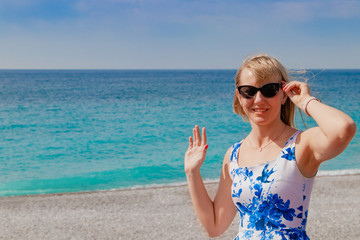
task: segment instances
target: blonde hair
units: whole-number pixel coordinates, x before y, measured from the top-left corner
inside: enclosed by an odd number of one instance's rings
[[[247,117],[237,97],[236,92],[237,87],[241,85],[241,81],[240,77],[242,70],[246,68],[250,70],[254,75],[257,81],[263,82],[273,76],[279,76],[281,79],[281,81],[290,82],[291,78],[286,68],[276,59],[265,54],[262,54],[251,57],[247,57],[243,62],[236,74],[235,79],[235,90],[233,102],[233,111],[237,114],[241,115],[246,122]],[[281,107],[281,120],[286,124],[294,128],[295,105],[288,97],[285,103]]]

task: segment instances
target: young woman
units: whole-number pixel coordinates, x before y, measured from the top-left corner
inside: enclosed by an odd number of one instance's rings
[[[230,147],[226,153],[224,159],[218,189],[215,197],[212,201],[207,192],[200,174],[200,168],[204,161],[208,147],[205,128],[202,128],[202,138],[198,125],[193,130],[193,136],[189,138],[189,147],[185,155],[185,170],[192,200],[197,215],[210,237],[221,235],[231,224],[236,213],[240,214],[239,232],[236,239],[308,239],[305,229],[311,190],[315,176],[321,163],[338,155],[346,148],[357,130],[354,121],[346,114],[322,103],[310,95],[310,88],[305,82],[291,81],[286,69],[275,58],[265,55],[258,55],[245,60],[236,75],[233,108],[235,113],[239,114],[251,124],[251,131],[246,138]],[[314,119],[318,126],[303,131],[295,130],[294,125],[294,117],[295,105]]]

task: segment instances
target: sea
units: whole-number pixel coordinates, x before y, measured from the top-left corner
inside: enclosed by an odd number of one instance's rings
[[[184,155],[188,146],[188,139],[194,126],[206,127],[209,147],[206,159],[201,169],[202,176],[207,181],[216,181],[219,177],[224,154],[229,147],[246,136],[250,131],[250,125],[239,116],[233,113],[232,104],[234,93],[234,79],[236,72],[235,70],[0,70],[0,197],[39,194],[92,191],[178,185],[186,182],[184,171]],[[360,116],[360,69],[345,70],[325,69],[310,69],[304,74],[311,88],[312,94],[328,105],[340,109],[352,117],[359,126]],[[325,175],[342,175],[360,173],[360,140],[358,132],[347,149],[337,157],[322,164],[319,173]],[[296,127],[303,130],[317,125],[312,119],[304,115],[297,114]]]

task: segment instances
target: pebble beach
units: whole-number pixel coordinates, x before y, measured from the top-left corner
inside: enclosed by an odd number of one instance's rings
[[[53,239],[57,240],[64,239],[209,239],[197,218],[193,209],[187,186],[156,187],[150,188],[74,193],[36,195],[9,197],[0,197],[0,239]],[[360,175],[344,175],[342,176],[320,176],[316,178],[311,198],[307,230],[310,239],[358,239],[360,235]],[[238,215],[227,231],[222,236],[213,239],[232,239],[236,236],[238,227]],[[217,183],[207,183],[206,186],[210,195],[214,197],[217,187]]]

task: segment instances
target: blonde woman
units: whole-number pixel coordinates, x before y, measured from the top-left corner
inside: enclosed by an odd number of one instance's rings
[[[234,112],[240,115],[250,123],[251,131],[245,138],[228,149],[224,157],[218,189],[214,200],[210,199],[200,174],[200,168],[204,161],[208,147],[205,127],[201,131],[197,125],[193,130],[193,136],[189,138],[189,147],[185,155],[185,171],[189,189],[196,213],[210,237],[219,236],[228,228],[237,212],[240,214],[239,232],[235,239],[309,239],[305,230],[311,191],[315,176],[321,163],[338,155],[346,148],[356,132],[355,122],[346,114],[323,103],[310,95],[310,88],[306,83],[297,81],[290,81],[290,76],[282,64],[275,58],[263,54],[245,59],[235,78],[235,91],[233,105]],[[295,105],[316,121],[317,126],[304,131],[300,131],[294,128],[294,117]]]

